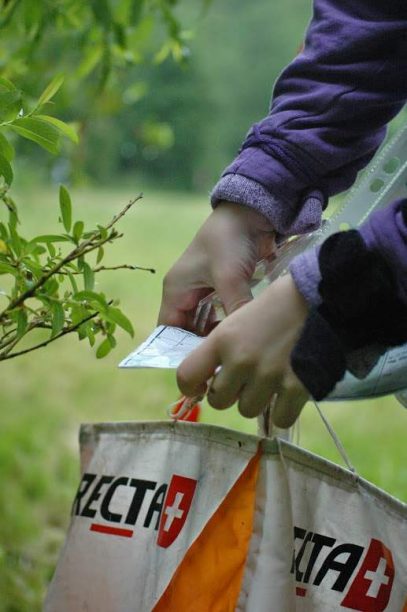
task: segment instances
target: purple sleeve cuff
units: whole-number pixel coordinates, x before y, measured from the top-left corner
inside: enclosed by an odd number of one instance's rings
[[[306,233],[319,228],[324,202],[323,194],[317,190],[311,191],[304,197],[301,209],[291,207],[279,197],[271,193],[260,183],[239,174],[228,174],[219,180],[211,194],[211,202],[214,209],[220,201],[234,202],[248,206],[263,215],[272,225],[277,233],[283,236]]]
[[[402,301],[407,305],[407,211],[407,200],[400,199],[383,209],[375,211],[360,228],[359,232],[363,239],[368,249],[377,251],[384,257],[391,269],[397,282],[398,294]],[[318,248],[314,248],[301,254],[294,259],[290,267],[291,274],[298,289],[311,306],[318,306],[320,302],[318,287],[321,278],[318,259]]]
[[[318,287],[321,279],[321,275],[319,266],[318,255],[319,250],[316,248],[312,248],[296,257],[290,265],[289,270],[299,292],[303,295],[309,306],[314,307],[318,307],[321,303]]]

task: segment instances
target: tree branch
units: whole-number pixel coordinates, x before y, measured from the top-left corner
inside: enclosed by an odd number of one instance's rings
[[[64,265],[98,248],[107,242],[115,238],[122,237],[119,233],[113,236],[113,232],[103,239],[99,239],[97,243],[93,241],[101,235],[101,230],[95,232],[80,244],[67,255],[57,264],[38,279],[34,285],[12,301],[0,314],[0,321],[12,310],[20,305],[27,299],[33,296],[39,288],[41,288],[53,275],[57,274]],[[104,229],[107,230],[112,229],[115,224],[123,217],[134,204],[142,198],[142,193],[132,200],[116,215],[113,218]]]
[[[14,353],[8,352],[15,347],[9,347],[9,351],[0,355],[0,361],[9,359],[14,358],[33,351],[46,346],[58,339],[70,333],[74,332],[84,323],[96,317],[100,313],[98,311],[86,317],[76,324],[71,326],[64,329],[58,334],[53,337],[51,337],[46,340],[31,347]],[[14,346],[20,341],[22,337],[18,338]]]
[[[127,264],[112,266],[100,266],[93,269],[94,274],[101,271],[106,271],[123,269],[134,270],[140,270],[149,272],[155,275],[156,269],[139,266],[136,266]],[[80,275],[83,273],[79,271],[73,271],[71,272],[59,272],[60,274],[67,275],[71,274],[76,275]]]

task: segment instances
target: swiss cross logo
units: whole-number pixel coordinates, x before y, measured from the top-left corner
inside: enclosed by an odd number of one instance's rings
[[[362,564],[345,597],[341,604],[345,607],[363,612],[381,612],[385,610],[389,601],[394,577],[394,565],[391,551],[387,548],[379,540],[373,539],[370,545]]]
[[[118,476],[102,474],[84,473],[72,506],[72,515],[92,520],[88,528],[92,532],[124,538],[133,538],[140,529],[152,529],[158,532],[157,545],[167,549],[175,540],[184,525],[188,515],[197,484],[197,480],[179,475],[173,475],[170,484],[126,476]]]
[[[178,475],[174,475],[171,480],[169,486],[161,515],[157,544],[161,547],[166,548],[170,546],[179,534],[186,520],[190,508],[197,484],[196,480]]]
[[[337,600],[340,607],[364,612],[384,612],[389,604],[394,580],[395,568],[391,551],[380,541],[372,538],[367,548],[351,542],[338,542],[335,538],[294,526],[294,552],[291,570],[296,580],[296,597],[308,597],[315,588],[324,588],[341,594],[341,600]]]

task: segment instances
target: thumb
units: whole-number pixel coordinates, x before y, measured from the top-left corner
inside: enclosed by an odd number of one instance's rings
[[[217,367],[220,363],[220,359],[217,353],[214,342],[209,337],[182,362],[177,370],[177,383],[179,388],[184,395],[188,397],[204,394],[207,388],[207,382],[214,374]]]
[[[253,298],[250,287],[249,282],[246,278],[238,277],[229,277],[218,283],[218,287],[216,287],[217,293],[224,307],[227,316],[230,314],[252,300]]]

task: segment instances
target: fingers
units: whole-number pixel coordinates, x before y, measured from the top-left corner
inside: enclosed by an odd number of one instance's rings
[[[177,370],[177,384],[182,393],[188,397],[204,394],[207,388],[207,381],[212,378],[218,365],[220,364],[220,360],[216,350],[215,344],[208,338],[183,361]]]
[[[230,276],[216,283],[218,296],[223,304],[226,314],[228,315],[235,311],[239,308],[253,299],[249,283],[247,278],[238,277],[236,276],[232,277]]]
[[[271,374],[252,375],[248,380],[245,367],[236,365],[235,367],[223,367],[216,376],[208,392],[208,402],[215,409],[225,409],[231,407],[237,400],[239,412],[246,418],[252,418],[261,414],[274,394],[278,395],[273,409],[272,420],[277,427],[288,428],[292,426],[300,414],[303,407],[309,398],[309,394],[300,382],[290,370],[283,382],[279,383]],[[215,374],[217,368],[221,362],[214,343],[209,338],[184,360],[177,370],[177,382],[182,393],[189,397],[204,394],[207,390],[207,383]]]
[[[219,372],[215,377],[209,387],[208,392],[208,401],[211,406],[216,409],[221,410],[228,408],[235,403],[244,384],[244,378],[245,372],[243,367],[236,367],[232,369],[226,367],[221,368]]]
[[[273,409],[272,418],[273,423],[278,427],[283,428],[288,428],[292,426],[299,416],[303,407],[309,398],[309,394],[292,372],[287,377],[285,384],[280,391]]]
[[[291,427],[299,416],[303,407],[309,398],[309,394],[300,382],[291,372],[281,384],[270,376],[260,377],[260,376],[253,378],[251,382],[245,385],[240,395],[238,405],[239,411],[245,418],[252,418],[260,415],[275,394],[277,398],[273,409],[272,418],[273,423],[278,427],[283,428],[287,428]]]
[[[186,329],[187,313],[180,306],[180,291],[175,281],[171,281],[171,277],[168,273],[163,282],[163,290],[162,299],[157,324],[160,325],[169,325],[183,328]]]
[[[188,322],[188,314],[180,310],[174,305],[166,303],[162,303],[159,313],[157,325],[167,325],[177,327],[184,329],[189,329]]]
[[[258,259],[265,259],[269,261],[273,260],[277,254],[277,247],[275,237],[275,231],[269,232],[263,232],[259,235],[257,239],[258,251]]]
[[[201,299],[207,296],[212,290],[206,287],[189,287],[179,286],[178,281],[174,279],[172,274],[168,274],[164,280],[162,300],[157,325],[168,325],[182,328],[191,331],[195,331],[195,321],[196,309]]]
[[[275,383],[270,375],[267,376],[259,375],[250,379],[243,389],[239,399],[238,408],[240,413],[247,418],[252,418],[258,416],[265,408],[269,402],[273,394],[277,392],[278,385]]]

